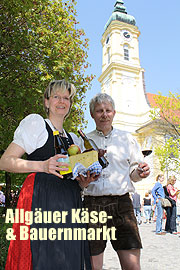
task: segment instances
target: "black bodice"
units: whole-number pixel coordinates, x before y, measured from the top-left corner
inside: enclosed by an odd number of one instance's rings
[[[54,142],[53,132],[52,130],[46,121],[45,120],[46,126],[46,128],[48,132],[48,138],[45,144],[41,147],[37,149],[33,152],[31,154],[27,155],[27,159],[29,160],[42,161],[46,160],[55,155]],[[62,138],[62,139],[66,148],[67,149],[73,142],[72,138],[69,133],[67,133],[68,137],[69,138],[63,137]]]

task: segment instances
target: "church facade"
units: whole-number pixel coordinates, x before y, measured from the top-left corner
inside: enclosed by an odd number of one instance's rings
[[[101,41],[102,45],[102,73],[99,78],[99,81],[101,85],[101,91],[110,95],[111,95],[115,102],[116,110],[116,115],[114,119],[113,125],[117,128],[128,131],[133,134],[141,145],[142,150],[148,149],[152,149],[152,154],[146,157],[145,160],[149,165],[151,169],[151,173],[149,177],[134,185],[138,191],[143,196],[149,190],[151,190],[154,185],[157,174],[161,173],[158,160],[155,156],[153,150],[157,143],[157,127],[155,122],[150,118],[150,111],[152,108],[152,104],[153,94],[147,93],[146,94],[144,78],[144,70],[140,63],[139,52],[139,39],[140,31],[136,25],[136,21],[134,17],[128,14],[124,5],[124,1],[116,1],[112,14],[105,25]]]

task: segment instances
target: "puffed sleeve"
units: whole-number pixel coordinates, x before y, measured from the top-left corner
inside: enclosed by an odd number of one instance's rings
[[[15,130],[13,142],[20,146],[24,149],[27,154],[31,154],[33,152],[38,148],[42,147],[44,145],[48,138],[48,133],[46,129],[46,127],[45,120],[40,115],[36,114],[30,114],[22,120],[16,130]]]

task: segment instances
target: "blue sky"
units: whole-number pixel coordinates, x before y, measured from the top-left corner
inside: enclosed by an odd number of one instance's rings
[[[145,0],[124,0],[124,5],[128,13],[129,14],[134,16],[136,20],[136,25],[139,29],[141,33],[139,39],[140,59],[141,67],[145,69],[145,77],[146,91],[152,93],[158,93],[159,90],[165,97],[170,91],[174,93],[180,93],[180,21],[179,15],[180,9],[180,1],[178,0],[171,1],[167,0],[153,0],[149,1]],[[101,91],[98,78],[101,74],[102,60],[102,55],[101,38],[104,31],[104,27],[112,13],[114,8],[115,0],[77,0],[76,11],[77,9],[77,19],[80,23],[78,27],[84,29],[87,38],[89,38],[88,62],[92,65],[88,70],[88,74],[94,73],[97,77],[93,80],[91,89],[87,93],[86,102],[88,104],[91,97]],[[89,115],[89,108],[85,113],[85,117],[88,121],[88,127],[86,130],[87,133],[95,127]]]

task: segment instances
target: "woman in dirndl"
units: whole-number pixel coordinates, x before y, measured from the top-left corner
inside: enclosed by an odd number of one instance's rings
[[[18,222],[13,224],[14,235],[16,236],[16,240],[11,240],[8,253],[5,270],[83,270],[86,263],[86,269],[91,269],[89,257],[87,241],[83,240],[67,240],[63,238],[63,229],[84,228],[85,225],[78,221],[72,224],[72,219],[71,210],[81,209],[82,205],[81,193],[82,187],[86,187],[90,182],[96,180],[97,176],[88,174],[86,177],[81,176],[72,181],[71,175],[63,176],[58,171],[67,171],[68,164],[64,162],[58,162],[58,158],[65,158],[66,156],[59,154],[55,155],[53,131],[58,130],[66,148],[73,144],[77,144],[81,147],[80,139],[73,133],[70,134],[63,129],[63,123],[70,111],[76,90],[74,85],[64,80],[55,80],[49,84],[44,94],[44,104],[47,115],[47,120],[37,114],[30,114],[21,121],[15,132],[13,140],[1,158],[0,163],[0,169],[16,173],[30,173],[26,179],[22,187],[17,205],[17,209],[23,209],[25,214],[28,210],[33,212],[33,222],[28,224],[21,216],[20,219],[22,223]],[[28,228],[28,239],[22,239],[21,231],[24,227]],[[63,215],[60,217],[52,218],[59,213]],[[27,160],[22,158],[25,152],[27,155]],[[39,222],[36,220],[39,216]]]

